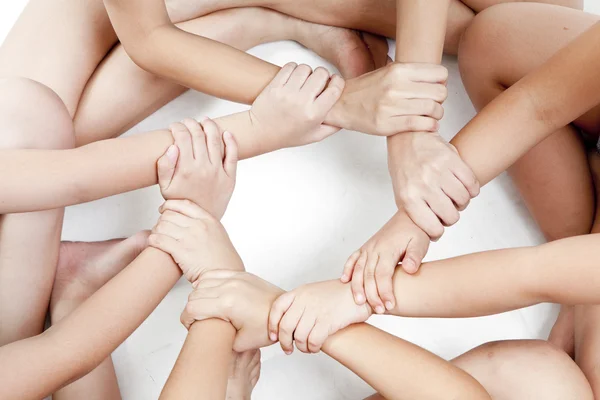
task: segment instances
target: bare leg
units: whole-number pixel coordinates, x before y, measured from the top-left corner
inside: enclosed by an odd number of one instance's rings
[[[4,215],[0,216],[0,346],[17,340],[36,335],[42,332],[55,274],[62,226],[63,210],[56,210],[32,213]],[[0,137],[0,148],[13,148],[66,149],[74,146],[74,134],[70,115],[57,95],[47,88],[35,82],[20,78],[0,80],[0,93],[6,94],[0,98],[0,124],[5,132]]]
[[[298,42],[312,49],[335,64],[344,76],[353,77],[385,65],[387,57],[387,44],[385,40],[368,34],[362,38],[355,31],[305,22],[274,11],[261,8],[242,8],[223,11],[178,24],[184,30],[222,42],[242,50],[247,50],[261,43],[290,39]],[[98,68],[87,85],[75,118],[78,145],[117,136],[188,89],[157,77],[141,69],[130,60],[121,45],[114,48]]]
[[[146,246],[148,232],[142,232],[124,240],[113,240],[94,243],[66,242],[61,244],[59,262],[51,300],[50,310],[52,323],[56,323],[68,315],[84,301],[137,257]],[[82,399],[115,400],[121,400],[117,380],[112,362],[109,357],[89,374],[52,395],[54,400]]]
[[[551,400],[594,400],[590,386],[582,372],[573,361],[563,352],[545,341],[527,340],[514,340],[487,343],[475,348],[451,361],[455,365],[464,370],[478,380],[494,400],[538,399]],[[381,396],[376,394],[364,400],[386,400]]]
[[[494,400],[537,399],[554,400],[590,400],[594,399],[590,386],[582,372],[573,361],[563,352],[545,341],[524,340],[520,341],[507,341],[487,343],[472,350],[456,358],[453,363],[470,374],[481,383]]]
[[[540,65],[554,53],[597,21],[599,17],[563,8],[537,4],[507,4],[493,8],[480,14],[466,32],[460,47],[459,60],[465,86],[476,108],[480,109],[530,71]],[[569,126],[558,131],[533,149],[512,166],[509,171],[526,204],[548,240],[589,233],[594,215],[594,198],[593,187],[584,147],[576,129]],[[572,354],[573,348],[573,318],[572,309],[566,307],[561,313],[550,337],[552,342]],[[597,120],[598,110],[593,110],[575,123],[585,130],[592,128],[590,121]]]

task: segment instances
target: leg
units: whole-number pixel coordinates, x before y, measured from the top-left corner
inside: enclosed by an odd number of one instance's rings
[[[75,0],[31,0],[26,7],[13,28],[0,48],[0,77],[25,77],[39,82],[47,86],[57,93],[67,107],[72,117],[75,113],[79,98],[86,83],[98,64],[117,40],[101,0],[92,0],[83,2]]]
[[[321,25],[302,21],[268,9],[247,7],[222,11],[177,24],[181,29],[224,43],[242,50],[247,50],[263,43],[290,39],[299,42],[335,64],[344,77],[353,77],[385,65],[387,57],[387,44],[384,39],[367,34],[362,37],[356,32],[346,29]],[[78,145],[117,136],[188,89],[157,77],[141,69],[130,60],[121,45],[113,49],[95,72],[86,87],[75,120]]]
[[[0,216],[0,346],[24,338],[42,333],[55,274],[62,226],[63,209],[40,212]],[[48,88],[36,82],[21,78],[14,78],[0,81],[0,91],[5,95],[0,98],[0,123],[5,133],[0,136],[0,148],[68,149],[74,145],[74,133],[70,115],[58,96]]]
[[[113,240],[94,243],[67,242],[61,244],[58,267],[51,298],[50,312],[53,325],[68,315],[96,291],[136,258],[146,246],[147,232],[142,232],[125,240]],[[100,400],[121,399],[117,380],[110,356],[89,374],[57,392],[52,397],[56,400],[81,399]]]
[[[600,328],[600,306],[576,306],[574,310],[575,342],[575,360],[586,376],[591,386],[596,397],[600,394],[600,365],[599,361],[600,349],[600,342],[599,338]],[[594,151],[589,156],[590,166],[594,180],[596,192],[596,213],[592,233],[600,233],[600,213],[598,212],[600,205],[600,156]]]
[[[465,86],[476,108],[480,109],[526,74],[540,65],[554,53],[598,20],[595,16],[563,8],[532,4],[508,4],[494,7],[480,14],[464,35],[459,52],[459,62]],[[509,171],[527,206],[548,240],[552,240],[589,233],[594,215],[594,198],[593,187],[584,147],[575,128],[566,126],[544,141],[513,165]],[[564,308],[549,338],[552,342],[571,353],[573,345],[572,309]],[[593,127],[589,120],[595,120],[599,110],[593,110],[575,123],[581,128],[588,130]],[[515,56],[506,57],[507,53]]]
[[[521,341],[507,341],[487,343],[472,350],[454,359],[452,363],[464,370],[478,380],[495,400],[531,399],[560,400],[568,399],[589,400],[594,399],[591,389],[584,375],[574,362],[563,352],[544,341],[523,340]]]

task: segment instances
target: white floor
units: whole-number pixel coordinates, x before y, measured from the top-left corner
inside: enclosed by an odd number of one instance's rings
[[[224,222],[249,271],[288,289],[307,282],[338,277],[346,257],[382,226],[395,211],[390,180],[387,172],[384,139],[343,131],[324,142],[309,147],[285,150],[243,162],[239,172],[238,185]],[[114,357],[124,400],[144,400],[157,398],[184,340],[186,331],[179,323],[179,315],[191,288],[181,281],[142,326],[115,352]],[[504,175],[488,185],[462,216],[460,224],[448,231],[441,241],[432,245],[428,258],[437,259],[483,250],[537,244],[543,239],[508,178]],[[461,320],[422,320],[379,317],[370,320],[378,326],[447,358],[455,356],[486,341],[513,338],[545,338],[556,316],[556,306],[542,305],[492,317]],[[276,347],[263,350],[263,374],[253,396],[257,399],[358,399],[373,392],[361,380],[324,355],[310,356],[296,354],[288,358]],[[99,240],[125,236],[154,225],[161,196],[155,187],[67,209],[63,236],[65,240]],[[234,112],[244,107],[189,91],[130,131],[134,133],[165,127],[171,122],[185,117],[218,116]],[[445,58],[444,63],[451,72],[449,100],[445,103],[446,113],[441,134],[449,139],[475,114],[461,83],[455,58]],[[253,50],[252,54],[281,65],[290,60],[307,63],[314,66],[323,65],[323,61],[294,43],[285,42],[262,46]],[[0,2],[0,38],[4,38],[26,1]],[[600,13],[600,3],[594,0],[586,0],[586,11]]]

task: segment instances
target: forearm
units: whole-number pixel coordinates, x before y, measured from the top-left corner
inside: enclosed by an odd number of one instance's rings
[[[435,355],[415,345],[366,324],[359,324],[349,326],[328,338],[323,347],[323,351],[358,375],[388,400],[436,399],[491,399],[484,388],[473,378],[463,371]]]
[[[236,331],[230,323],[220,320],[212,319],[207,321],[197,322],[192,325],[176,363],[160,396],[160,400],[181,399],[223,400],[226,396],[227,380],[232,354],[233,343]]]
[[[426,63],[439,64],[442,59],[450,0],[397,0],[396,62]],[[387,140],[388,150],[391,158],[398,154],[394,149],[403,145],[400,134],[389,136]]]
[[[394,292],[397,300],[395,308],[389,314],[411,317],[440,317],[444,318],[471,317],[496,314],[544,302],[552,302],[569,305],[582,304],[596,304],[600,302],[600,271],[597,260],[597,247],[600,242],[600,234],[569,238],[534,247],[499,250],[472,254],[424,264],[419,273],[414,276],[408,275],[399,267],[394,276]]]
[[[123,138],[110,139],[69,150],[0,150],[0,172],[3,188],[0,192],[0,214],[45,210],[77,204],[157,184],[156,161],[174,141],[169,130],[161,130]],[[253,128],[248,111],[219,118],[215,120],[222,129],[233,133],[239,146],[239,155],[242,159],[261,154],[263,148],[269,148],[268,144],[261,142],[261,132]]]
[[[148,248],[118,275],[95,293],[71,314],[39,336],[13,343],[0,348],[0,374],[3,378],[3,383],[0,387],[0,398],[41,399],[89,372],[107,357],[147,318],[178,280],[182,274],[169,255],[153,248]]]
[[[445,38],[448,11],[450,0],[397,0],[396,62],[415,63],[415,62],[437,64],[441,63]]]
[[[598,76],[597,66],[600,61],[600,50],[597,45],[600,40],[600,23],[597,23],[538,69],[522,79],[490,103],[468,124],[462,129],[452,141],[465,161],[477,176],[481,184],[485,184],[505,170],[528,151],[559,128],[570,123],[600,103],[600,80]]]

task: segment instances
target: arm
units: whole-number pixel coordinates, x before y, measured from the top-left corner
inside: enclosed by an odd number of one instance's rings
[[[232,355],[232,347],[236,331],[230,323],[216,319],[200,322],[192,325],[181,352],[160,396],[160,400],[200,399],[205,400],[225,400],[226,394],[228,374]]]
[[[171,23],[163,0],[104,0],[111,21],[124,48],[137,65],[148,71],[205,93],[227,99],[250,104],[277,74],[280,68],[224,44],[182,31]],[[405,130],[409,127],[417,127],[421,130],[432,130],[441,116],[439,108],[423,107],[421,99],[426,98],[438,101],[439,95],[432,92],[430,87],[440,83],[438,70],[434,75],[434,83],[426,65],[413,67],[420,79],[406,75],[401,66],[387,66],[371,73],[348,81],[342,97],[326,116],[325,124],[378,135],[387,135]]]
[[[505,170],[528,151],[557,129],[570,123],[600,103],[600,81],[596,67],[600,61],[600,22],[596,24],[559,52],[538,69],[526,76],[495,99],[461,130],[452,141],[463,158],[476,174],[483,185]]]
[[[125,138],[111,139],[68,150],[0,150],[0,172],[3,189],[0,193],[0,213],[29,212],[72,205],[157,184],[156,161],[174,141],[168,129]],[[234,135],[239,148],[239,157],[243,159],[284,147],[301,145],[317,141],[337,130],[321,125],[322,119],[340,95],[343,88],[343,82],[340,78],[329,80],[329,74],[318,68],[314,73],[303,75],[302,69],[287,65],[257,99],[250,110],[216,119],[221,131],[229,131]],[[322,93],[306,92],[313,87],[324,88],[329,81],[329,85]],[[298,87],[290,87],[291,78],[297,78]]]
[[[181,272],[173,262],[170,256],[156,249],[147,248],[128,267],[99,290],[70,315],[40,335],[9,344],[0,348],[0,373],[3,383],[0,387],[0,398],[40,399],[85,375],[92,370],[105,359],[135,330],[156,307],[181,276]]]
[[[324,344],[323,351],[358,375],[387,400],[406,400],[411,399],[434,400],[439,399],[492,400],[484,388],[471,376],[462,370],[430,352],[367,324],[356,324],[348,327],[331,336]]]

